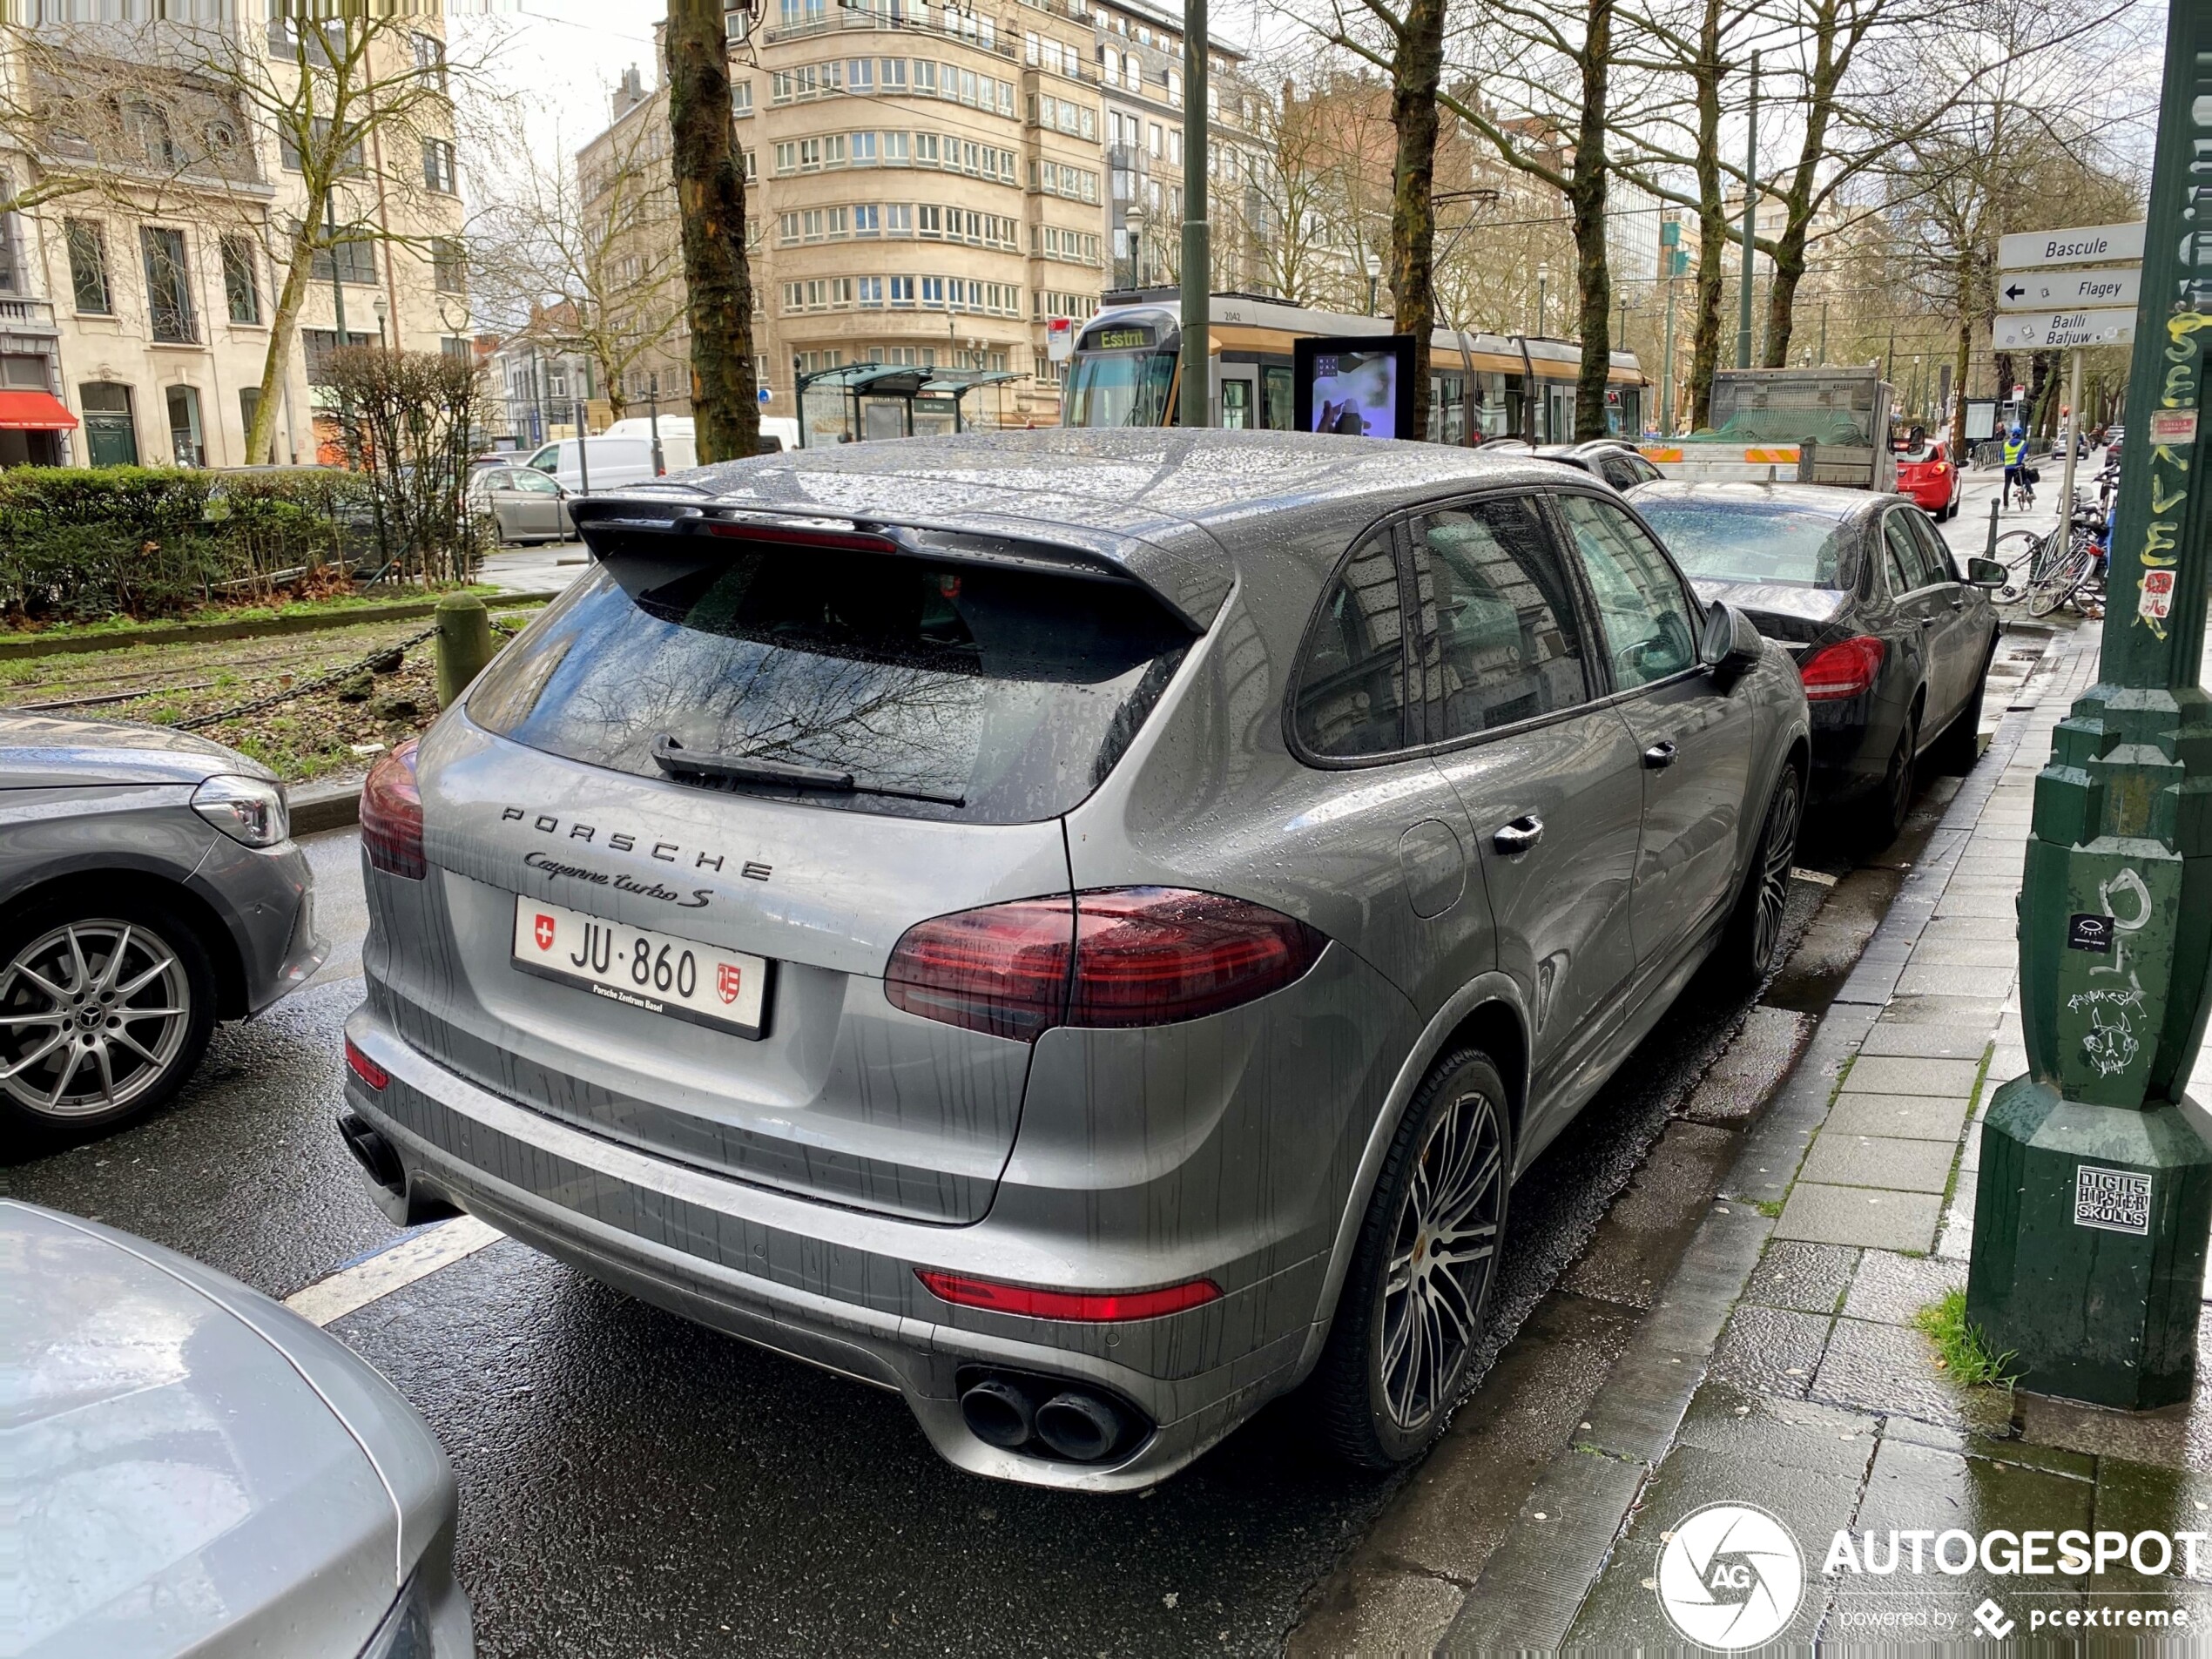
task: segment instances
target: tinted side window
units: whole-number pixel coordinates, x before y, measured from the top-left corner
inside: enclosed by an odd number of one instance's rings
[[[1445,738],[1463,737],[1572,707],[1587,698],[1582,647],[1563,567],[1538,511],[1527,499],[1499,499],[1424,515],[1410,522],[1423,627],[1422,666],[1426,695],[1442,711]]]
[[[1952,583],[1959,579],[1947,547],[1932,523],[1923,514],[1909,513],[1901,516],[1907,518],[1921,550],[1923,565],[1927,573],[1926,581],[1932,583]]]
[[[1686,589],[1662,552],[1629,515],[1612,503],[1581,495],[1563,495],[1560,503],[1595,597],[1616,687],[1623,691],[1665,678],[1695,665],[1697,620]]]
[[[1926,584],[1920,552],[1902,513],[1892,512],[1886,515],[1883,524],[1885,559],[1892,595],[1902,597]]]
[[[1393,538],[1387,530],[1372,536],[1356,551],[1325,597],[1298,676],[1294,720],[1300,742],[1314,755],[1341,758],[1380,754],[1405,746],[1403,624]]]

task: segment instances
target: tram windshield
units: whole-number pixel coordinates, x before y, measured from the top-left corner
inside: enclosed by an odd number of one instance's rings
[[[1173,352],[1154,350],[1130,353],[1080,354],[1069,366],[1063,391],[1064,425],[1086,428],[1150,427],[1169,423],[1168,399],[1177,358]]]

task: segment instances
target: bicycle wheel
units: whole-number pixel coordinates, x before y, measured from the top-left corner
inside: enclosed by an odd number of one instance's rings
[[[2005,564],[2009,575],[1995,597],[2000,603],[2016,603],[2026,594],[2033,576],[2033,562],[2045,539],[2031,530],[2017,529],[1998,536],[1989,556]]]
[[[2090,569],[2091,559],[2085,549],[2073,548],[2041,575],[2032,580],[2027,604],[2031,617],[2040,617],[2051,614],[2069,598]]]

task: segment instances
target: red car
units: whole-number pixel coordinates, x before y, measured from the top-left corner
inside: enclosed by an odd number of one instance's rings
[[[1939,522],[1955,516],[1963,490],[1963,477],[1959,469],[1949,462],[1945,442],[1934,442],[1925,448],[1898,456],[1896,492],[1909,498]]]

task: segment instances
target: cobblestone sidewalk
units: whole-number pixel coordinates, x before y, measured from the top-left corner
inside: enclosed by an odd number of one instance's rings
[[[1821,1042],[1857,1050],[1837,1081],[1800,1071],[1748,1140],[1648,1328],[1601,1390],[1571,1447],[1554,1459],[1490,1558],[1445,1639],[1447,1651],[1683,1646],[1657,1595],[1662,1550],[1687,1518],[1708,1503],[1755,1504],[1784,1522],[1804,1554],[1804,1597],[1777,1642],[1942,1642],[2080,1628],[2083,1618],[2163,1626],[2171,1641],[2212,1620],[2212,1545],[2193,1583],[2177,1557],[2161,1572],[1999,1574],[1973,1561],[1959,1572],[1823,1572],[1836,1535],[2051,1531],[2206,1533],[2212,1521],[2212,1378],[2190,1406],[2134,1416],[1951,1381],[1913,1316],[1965,1281],[1982,1110],[1997,1083],[2025,1071],[2013,919],[2036,772],[2050,752],[2052,728],[2095,675],[2094,630],[2060,637],[1999,726],[1987,755],[1963,785],[1822,1025]]]

